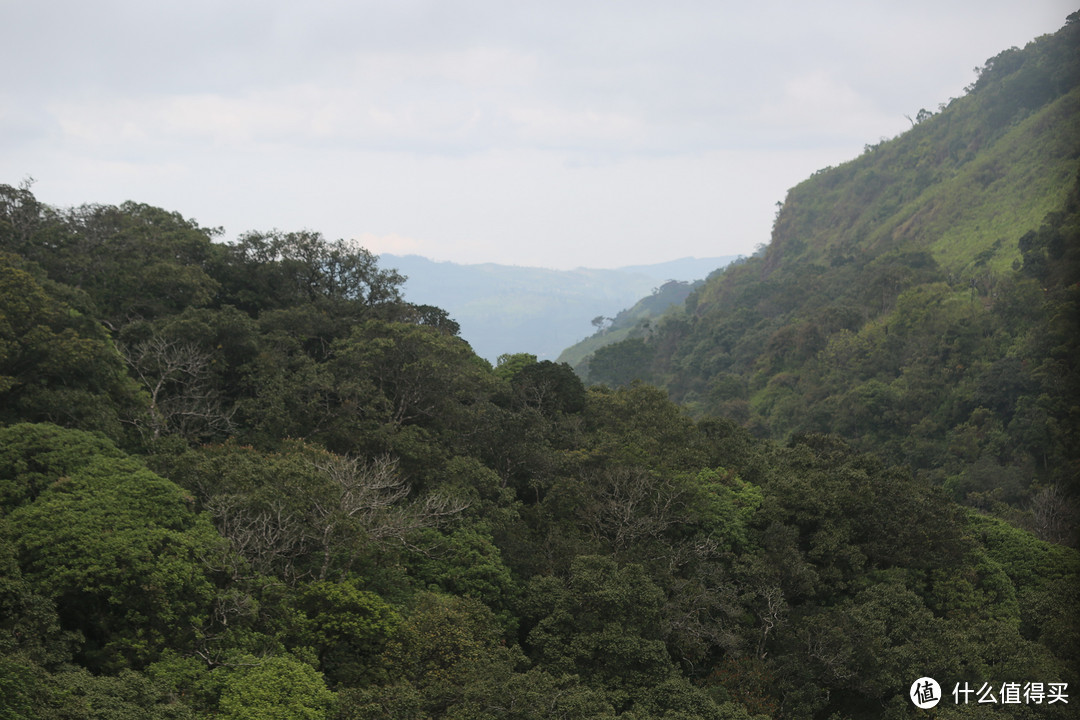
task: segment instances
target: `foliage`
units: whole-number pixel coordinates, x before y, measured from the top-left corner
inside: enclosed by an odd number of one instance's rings
[[[191,643],[193,629],[202,623],[215,591],[203,563],[217,551],[218,538],[205,518],[191,511],[190,500],[178,486],[151,473],[138,460],[105,455],[84,455],[83,462],[62,469],[67,470],[33,500],[13,510],[6,520],[16,541],[20,569],[33,591],[55,602],[62,628],[82,633],[84,640],[76,656],[91,669],[117,670],[125,667],[142,668],[169,642]],[[64,459],[57,446],[93,443],[98,440],[77,431],[66,431],[49,437],[51,453],[38,451],[34,460]],[[46,468],[50,475],[60,469]]]
[[[343,240],[328,242],[320,234],[308,231],[285,233],[275,231],[268,233],[248,233],[229,249],[226,261],[224,300],[254,314],[264,310],[281,309],[312,302],[324,309],[333,309],[353,303],[371,307],[400,300],[398,286],[405,280],[394,271],[379,269],[375,257],[365,249]]]
[[[612,559],[601,556],[582,556],[575,559],[564,582],[550,577],[534,577],[525,599],[526,615],[533,623],[527,640],[538,662],[561,673],[590,674],[618,705],[624,706],[630,700],[628,690],[661,681],[675,672],[661,637],[659,622],[664,595],[648,578],[640,565],[621,566]]]
[[[838,167],[824,169],[791,190],[779,212],[766,253],[714,275],[687,299],[683,310],[598,350],[577,368],[592,382],[621,387],[637,379],[657,384],[697,416],[720,415],[739,422],[757,434],[783,441],[800,433],[834,433],[936,482],[963,503],[1021,522],[1058,541],[1075,542],[1063,518],[1075,518],[1077,486],[1076,335],[1080,185],[1076,162],[1079,73],[1074,51],[1080,26],[1072,21],[1056,34],[992,58],[966,95],[923,117],[911,130]]]
[[[327,688],[319,672],[303,661],[287,656],[277,656],[255,664],[250,668],[234,674],[224,688],[221,699],[221,717],[231,720],[319,720],[326,717],[334,697]]]
[[[680,312],[688,297],[705,283],[702,279],[692,282],[671,280],[652,290],[652,294],[641,299],[631,307],[621,311],[613,318],[598,317],[592,321],[597,330],[593,335],[564,350],[557,359],[581,370],[583,361],[603,347],[625,340],[632,334],[647,332],[668,314]]]
[[[212,250],[212,238],[218,231],[201,228],[193,221],[152,206],[130,202],[118,206],[85,205],[59,214],[44,208],[23,193],[14,204],[10,198],[18,193],[8,187],[1,193],[9,199],[4,208],[17,216],[2,226],[15,231],[1,236],[2,246],[40,264],[49,274],[85,291],[92,300],[102,320],[114,326],[138,317],[152,317],[179,311],[188,306],[202,306],[211,301],[218,290],[218,282],[208,273]]]
[[[683,306],[595,352],[589,374],[611,385],[586,387],[568,365],[511,353],[492,367],[472,352],[445,311],[400,300],[401,277],[360,247],[311,232],[250,233],[231,246],[176,213],[133,203],[59,210],[39,204],[26,186],[0,192],[0,717],[442,718],[813,719],[918,717],[905,695],[911,681],[926,674],[950,682],[1079,682],[1080,634],[1073,606],[1080,570],[1075,541],[1078,447],[1076,312],[1080,189],[1070,148],[1076,77],[1076,15],[1062,33],[993,59],[967,96],[920,120],[910,132],[795,188],[778,215],[772,246],[694,289]],[[963,708],[944,704],[940,717],[1030,717],[1033,707]],[[1069,706],[1039,706],[1039,717],[1066,717]]]
[[[120,436],[119,416],[134,404],[133,384],[124,376],[121,359],[101,325],[80,313],[46,288],[19,257],[0,252],[0,417],[2,421],[35,420],[104,431],[116,439]]]
[[[333,684],[355,685],[364,683],[380,670],[373,659],[381,653],[387,641],[396,631],[401,621],[396,611],[376,594],[360,589],[355,579],[338,583],[320,581],[306,586],[299,598],[301,644],[315,649],[322,671]]]

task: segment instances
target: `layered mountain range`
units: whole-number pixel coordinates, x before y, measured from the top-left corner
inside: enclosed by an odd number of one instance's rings
[[[382,254],[379,259],[382,265],[395,268],[408,278],[402,292],[409,301],[437,306],[447,311],[460,326],[462,337],[469,342],[476,353],[494,363],[501,354],[523,352],[548,360],[555,359],[562,349],[588,335],[593,318],[615,315],[621,309],[669,281],[691,281],[701,279],[735,259],[731,256],[703,258],[689,257],[663,263],[604,269],[581,268],[566,270],[506,265],[493,263],[467,264],[434,261],[420,256]]]

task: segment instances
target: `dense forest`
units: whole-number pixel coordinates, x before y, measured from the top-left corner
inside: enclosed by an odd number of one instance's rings
[[[1076,16],[1060,33],[991,60],[967,95],[850,164],[821,173],[791,191],[766,254],[731,268],[691,293],[682,310],[593,355],[588,387],[568,365],[507,354],[494,366],[475,355],[446,311],[402,300],[402,276],[357,245],[311,232],[251,232],[232,242],[176,212],[136,203],[55,208],[38,202],[30,184],[0,186],[0,718],[540,719],[1053,718],[1075,717],[1080,635],[1074,608],[1080,585],[1080,556],[1071,537],[1077,463],[1075,372],[1076,240],[1080,207],[1076,178],[1077,37]],[[987,206],[1014,192],[1029,193],[988,237],[968,232],[967,207]],[[911,682],[928,675],[941,683],[943,702],[928,714],[909,700]],[[933,218],[896,224],[909,205]],[[936,214],[917,201],[933,192]]]
[[[595,334],[583,339],[562,351],[557,360],[575,367],[587,366],[587,359],[600,348],[617,343],[648,330],[652,324],[674,307],[683,305],[690,294],[704,284],[704,280],[686,281],[669,280],[652,289],[651,294],[640,299],[631,306],[616,313],[615,317],[597,316],[591,321],[596,330]],[[741,258],[731,258],[720,267],[725,267]],[[715,268],[710,274],[718,272]]]
[[[1079,518],[1080,439],[1078,290],[1080,277],[1080,24],[1075,13],[1061,32],[990,59],[964,97],[917,115],[910,132],[868,148],[858,160],[820,171],[792,190],[777,213],[772,240],[764,251],[711,278],[677,312],[629,331],[621,342],[602,347],[573,365],[589,380],[619,387],[639,378],[663,388],[695,416],[715,415],[735,420],[759,437],[783,440],[799,433],[834,434],[945,489],[952,499],[1007,519],[1054,542],[1067,542]]]

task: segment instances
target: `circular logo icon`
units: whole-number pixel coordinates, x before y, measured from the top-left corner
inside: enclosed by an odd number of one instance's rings
[[[941,701],[941,689],[937,681],[929,677],[922,677],[915,681],[911,686],[909,695],[913,704],[922,709],[927,709],[935,707]]]

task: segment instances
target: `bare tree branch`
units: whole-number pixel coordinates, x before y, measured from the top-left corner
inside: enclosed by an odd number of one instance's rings
[[[194,344],[184,343],[156,334],[149,339],[130,346],[118,346],[129,367],[148,393],[150,399],[147,419],[135,421],[142,431],[148,432],[154,439],[166,434],[179,434],[192,442],[228,434],[235,428],[232,419],[236,408],[226,409],[219,393],[214,389],[211,368],[213,357]]]

